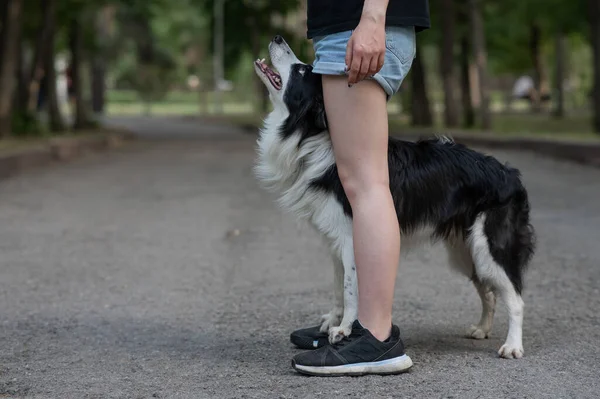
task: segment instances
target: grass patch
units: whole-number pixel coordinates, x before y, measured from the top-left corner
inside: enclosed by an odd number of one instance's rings
[[[210,104],[207,111],[197,102],[193,103],[185,102],[181,103],[159,102],[150,106],[150,115],[163,116],[169,116],[178,115],[182,116],[195,115],[200,115],[206,113],[217,113],[214,104]],[[107,106],[107,114],[113,116],[142,115],[147,114],[147,108],[144,104],[137,102],[131,103],[109,103]],[[223,108],[224,114],[231,114],[248,113],[252,112],[252,104],[239,102],[235,103],[225,103]]]
[[[592,123],[592,117],[588,115],[571,115],[560,119],[547,114],[510,114],[506,115],[493,115],[493,131],[499,133],[523,133],[536,134],[540,133],[545,134],[572,134],[582,136],[586,135],[593,136],[598,136],[593,132]]]
[[[492,132],[487,134],[499,137],[517,137],[594,142],[600,142],[600,136],[592,131],[591,117],[584,115],[571,115],[559,120],[548,114],[524,114],[492,114]],[[397,132],[407,131],[425,134],[442,134],[449,131],[459,134],[485,134],[479,128],[467,129],[460,128],[454,129],[447,129],[441,123],[442,117],[436,118],[435,126],[428,128],[411,127],[407,117],[390,117],[390,132]]]
[[[495,115],[493,119],[495,128],[493,132],[486,133],[476,129],[452,129],[452,133],[469,135],[484,134],[500,138],[519,137],[559,140],[580,141],[595,143],[600,143],[600,136],[592,132],[591,128],[585,130],[587,121],[585,117],[575,118],[568,118],[560,121],[544,120],[544,116],[514,115],[509,116],[503,115]],[[194,116],[208,122],[215,123],[231,124],[241,126],[253,126],[257,128],[262,125],[263,115],[249,113],[247,114],[218,115]],[[390,116],[390,134],[408,132],[425,135],[442,134],[450,130],[440,126],[428,128],[412,127],[409,123],[408,118],[400,116]]]
[[[513,113],[502,113],[503,98],[497,92],[493,102],[496,106],[492,118],[492,134],[499,137],[531,137],[535,138],[600,142],[600,136],[593,132],[591,116],[588,112],[573,111],[564,118],[560,119],[555,118],[546,111],[538,114],[529,113],[526,102],[513,102]],[[198,92],[174,91],[168,93],[165,100],[152,104],[149,115],[162,116],[185,116],[196,117],[207,121],[257,127],[261,124],[264,115],[255,113],[255,103],[236,92],[223,93],[223,113],[217,113],[214,104],[214,93],[204,93],[202,102]],[[392,133],[406,131],[421,132],[425,135],[435,133],[443,134],[446,132],[470,134],[484,134],[478,128],[470,129],[448,129],[443,126],[443,116],[440,109],[435,114],[435,127],[421,129],[410,126],[409,116],[399,112],[398,102],[389,102],[388,107],[390,118],[390,129]],[[114,90],[108,92],[107,114],[115,116],[120,115],[144,115],[147,110],[134,91]]]

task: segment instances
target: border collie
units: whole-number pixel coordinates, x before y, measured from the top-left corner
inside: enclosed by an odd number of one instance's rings
[[[413,142],[389,138],[389,162],[390,186],[401,231],[403,251],[423,238],[433,242],[442,241],[448,251],[450,266],[471,279],[481,299],[482,311],[480,321],[467,330],[467,337],[484,340],[490,334],[497,296],[507,305],[509,321],[507,337],[497,354],[505,358],[521,358],[524,352],[522,342],[523,301],[521,297],[524,271],[534,252],[534,229],[529,220],[530,204],[518,170],[501,164],[494,158],[469,149],[446,138],[435,138]],[[277,35],[269,45],[269,53],[275,72],[262,60],[254,61],[255,71],[268,89],[274,109],[265,119],[257,141],[257,162],[254,169],[257,178],[265,189],[278,195],[279,205],[286,211],[308,221],[324,238],[333,256],[335,301],[332,311],[322,316],[321,332],[328,332],[330,342],[334,343],[349,335],[353,321],[357,318],[358,296],[352,233],[352,210],[339,179],[327,125],[320,74],[313,73],[310,65],[299,61],[284,39]]]

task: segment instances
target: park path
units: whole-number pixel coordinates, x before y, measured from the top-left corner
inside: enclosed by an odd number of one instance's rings
[[[73,162],[25,174],[0,182],[0,397],[55,398],[322,398],[339,397],[398,398],[594,398],[600,391],[598,372],[600,365],[600,247],[597,234],[600,223],[600,170],[515,152],[494,152],[496,156],[521,168],[531,195],[534,222],[539,233],[538,252],[526,279],[524,340],[526,356],[518,361],[498,359],[494,351],[501,345],[507,326],[505,309],[498,308],[493,337],[482,342],[462,338],[464,328],[479,318],[479,299],[469,282],[446,269],[443,251],[437,247],[405,256],[398,276],[394,320],[400,324],[407,349],[416,366],[403,376],[323,379],[298,376],[289,365],[295,351],[287,341],[290,330],[311,324],[329,308],[332,274],[327,253],[309,228],[277,210],[271,197],[258,188],[251,171],[255,136],[230,128],[209,126],[183,119],[125,118],[108,121],[136,130],[141,139],[113,152],[86,156]]]

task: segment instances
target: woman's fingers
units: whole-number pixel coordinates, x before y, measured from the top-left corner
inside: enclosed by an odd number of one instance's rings
[[[363,53],[362,49],[358,46],[355,46],[353,40],[350,40],[348,45],[352,47],[349,67],[349,77],[348,81],[349,85],[355,84],[362,79],[359,79],[361,72],[362,64],[364,64]],[[368,63],[367,66],[368,69]]]
[[[378,59],[378,63],[377,70],[378,73],[383,67],[385,58],[385,52],[383,52],[379,55]]]
[[[346,70],[346,72],[349,72],[352,61],[353,51],[353,37],[352,35],[347,44],[345,60]]]
[[[379,58],[380,57],[376,56],[371,59],[370,66],[368,74],[369,77],[371,77],[376,74],[380,70],[379,65]]]
[[[360,72],[358,76],[358,81],[362,81],[363,80],[369,76],[370,68],[372,60],[372,56],[370,55],[364,55],[362,59],[361,65]]]
[[[348,77],[348,84],[352,85],[376,74],[383,67],[385,55],[385,51],[373,51],[361,46],[353,35],[349,40],[347,46],[345,59]]]

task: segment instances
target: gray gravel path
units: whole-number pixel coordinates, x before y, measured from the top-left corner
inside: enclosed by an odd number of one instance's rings
[[[253,136],[218,127],[205,134],[200,126],[181,121],[125,119],[117,121],[161,140],[142,140],[111,153],[91,155],[67,164],[33,172],[0,182],[0,397],[55,398],[322,398],[338,397],[398,398],[595,398],[600,396],[600,251],[598,228],[600,221],[600,170],[519,153],[498,152],[494,155],[521,168],[532,197],[534,221],[539,235],[538,252],[526,279],[524,339],[526,356],[520,360],[503,360],[496,357],[507,327],[505,310],[499,307],[493,337],[478,342],[461,337],[464,328],[479,318],[479,299],[469,282],[447,269],[441,248],[426,249],[403,258],[397,284],[394,319],[400,325],[407,349],[415,364],[411,372],[402,376],[322,379],[297,375],[290,367],[290,357],[296,353],[287,339],[292,329],[312,324],[330,307],[332,274],[327,253],[310,229],[277,210],[271,197],[258,188],[249,168],[253,160]]]

